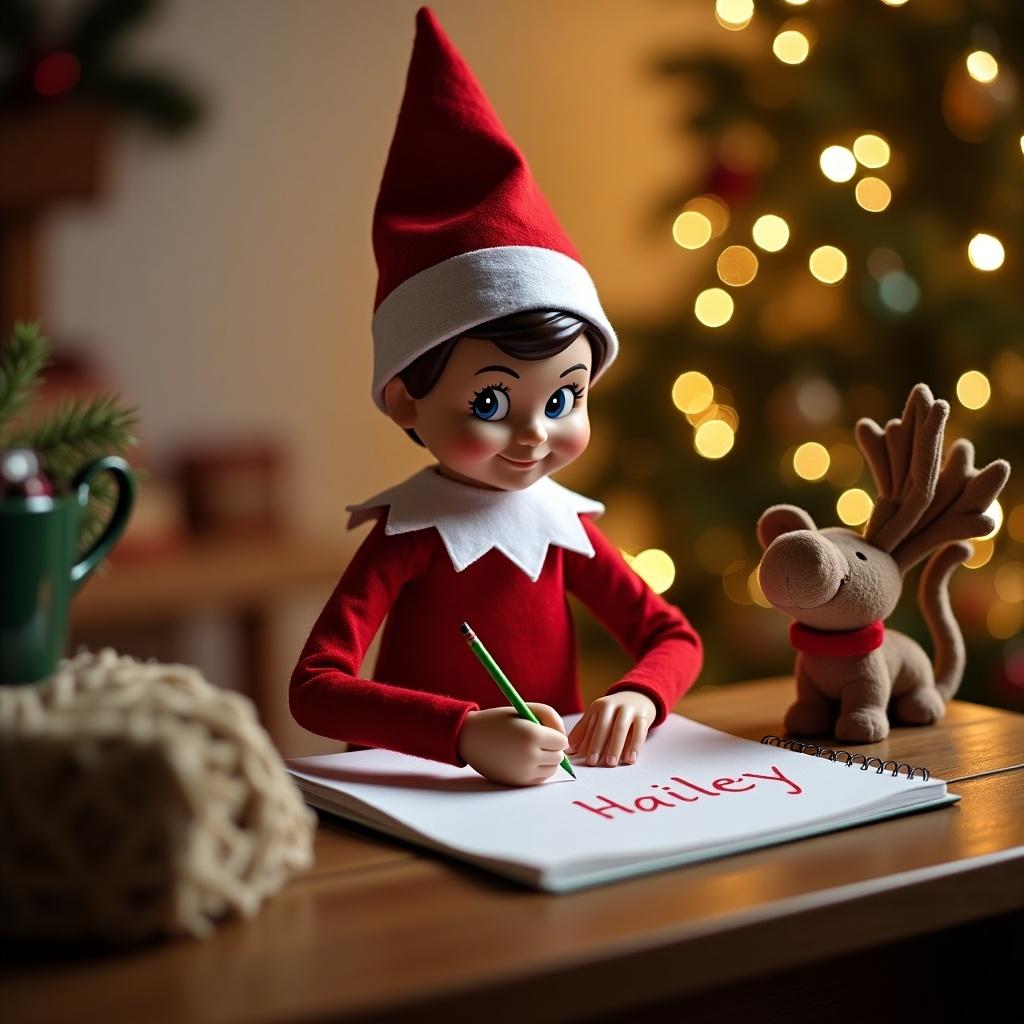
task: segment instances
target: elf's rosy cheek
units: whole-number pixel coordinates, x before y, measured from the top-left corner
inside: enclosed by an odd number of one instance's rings
[[[453,447],[459,456],[466,459],[481,458],[487,457],[503,447],[503,441],[499,436],[499,431],[495,429],[495,425],[487,424],[472,420],[465,428],[459,431],[453,439]]]
[[[589,441],[591,432],[589,420],[585,415],[577,417],[568,417],[558,446],[565,455],[571,458],[576,457],[584,451]]]

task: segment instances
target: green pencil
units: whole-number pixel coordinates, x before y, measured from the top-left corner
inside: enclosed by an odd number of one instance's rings
[[[521,717],[535,724],[541,724],[535,715],[522,698],[467,623],[463,622],[460,627],[461,632],[476,657]],[[560,765],[573,779],[577,778],[567,757],[563,755]]]

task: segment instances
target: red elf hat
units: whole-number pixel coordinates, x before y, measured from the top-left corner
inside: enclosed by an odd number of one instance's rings
[[[445,340],[495,318],[536,309],[557,309],[586,319],[604,338],[608,352],[594,379],[611,363],[618,351],[617,338],[602,309],[593,282],[536,183],[523,156],[504,129],[470,68],[447,38],[433,13],[426,7],[417,13],[417,30],[405,91],[374,214],[373,239],[379,274],[373,322],[374,356],[373,400],[384,411],[383,390],[388,381],[419,356]]]

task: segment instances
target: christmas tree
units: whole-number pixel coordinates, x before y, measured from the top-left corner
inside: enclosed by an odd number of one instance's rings
[[[673,232],[688,279],[673,313],[654,330],[622,330],[635,357],[618,371],[595,408],[596,430],[616,439],[592,488],[613,493],[628,479],[636,512],[652,524],[634,566],[691,617],[707,640],[707,683],[788,672],[793,664],[783,617],[767,606],[757,584],[756,520],[768,505],[785,502],[805,507],[820,525],[861,526],[869,516],[874,486],[853,440],[853,423],[863,415],[883,422],[899,414],[912,384],[922,380],[953,406],[946,441],[967,436],[977,447],[979,465],[1001,456],[1019,464],[995,512],[1000,525],[952,580],[952,600],[968,646],[968,669],[960,697],[1011,707],[1024,707],[1024,498],[1019,455],[1024,403],[1024,311],[1020,295],[1024,217],[1024,110],[1017,69],[1024,66],[1024,8],[1007,2],[873,0],[861,2],[719,0],[707,13],[721,25],[721,49],[660,56],[660,81],[677,90],[688,129],[704,142],[703,185],[664,198],[657,208],[658,229]],[[913,579],[891,623],[931,647],[915,603]],[[602,642],[593,630],[586,646]]]

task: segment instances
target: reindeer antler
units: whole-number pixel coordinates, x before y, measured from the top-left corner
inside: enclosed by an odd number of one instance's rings
[[[913,530],[932,503],[936,489],[944,428],[949,412],[948,403],[934,399],[927,385],[918,384],[911,391],[901,417],[889,421],[883,431],[874,420],[867,418],[859,420],[855,429],[856,439],[871,468],[879,496],[864,534],[866,542],[890,554]]]
[[[952,445],[938,480],[931,502],[914,529],[892,553],[901,571],[905,572],[944,542],[983,536],[994,528],[995,524],[986,511],[1002,490],[1010,474],[1009,462],[997,459],[979,471],[974,465],[974,447],[968,440],[960,439]]]

